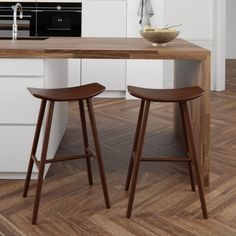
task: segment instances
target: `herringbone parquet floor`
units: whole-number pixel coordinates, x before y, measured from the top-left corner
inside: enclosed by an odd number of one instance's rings
[[[142,163],[138,182],[133,214],[133,218],[129,220],[125,218],[128,196],[124,189],[124,184],[137,116],[139,102],[119,99],[98,99],[94,101],[98,127],[107,176],[108,184],[112,206],[110,210],[105,209],[96,163],[93,162],[94,186],[89,187],[84,160],[79,160],[53,164],[50,169],[44,183],[38,225],[33,227],[30,222],[35,189],[35,181],[32,182],[28,198],[22,199],[23,181],[0,180],[0,235],[13,236],[39,236],[85,236],[90,235],[106,236],[110,235],[123,236],[147,236],[166,235],[232,236],[236,235],[236,112],[236,61],[228,61],[227,90],[223,92],[213,92],[211,102],[212,106],[211,129],[211,174],[210,187],[206,188],[206,197],[209,214],[208,221],[202,218],[198,194],[191,192],[187,169],[184,164],[162,163]],[[181,152],[180,147],[173,136],[172,125],[172,105],[160,104],[153,104],[149,120],[144,152],[148,154],[160,153],[165,154]],[[75,153],[81,150],[79,119],[77,117],[77,104],[71,104],[68,128],[58,151],[57,156],[69,153]]]

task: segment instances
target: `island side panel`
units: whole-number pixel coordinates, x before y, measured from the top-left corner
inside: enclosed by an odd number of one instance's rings
[[[201,169],[205,186],[209,186],[209,157],[210,135],[210,72],[210,56],[207,56],[205,60],[200,61],[192,60],[175,60],[174,79],[174,84],[175,88],[185,87],[195,85],[197,85],[204,89],[205,91],[204,95],[200,98],[190,102],[190,111],[196,140],[198,156],[200,161],[199,162],[201,165]],[[179,108],[175,107],[174,126],[178,136],[182,138],[182,130],[181,123],[179,120],[178,109]]]
[[[56,102],[54,108],[53,118],[51,131],[50,134],[48,153],[47,158],[50,159],[54,157],[63,137],[66,129],[68,117],[68,103],[66,102]],[[47,88],[63,88],[68,87],[68,59],[45,59],[45,76],[44,87]],[[50,165],[47,165],[47,168],[45,172],[46,174]]]

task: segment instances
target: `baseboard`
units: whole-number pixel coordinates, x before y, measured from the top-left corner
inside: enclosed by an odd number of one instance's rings
[[[125,98],[125,96],[126,92],[124,91],[119,91],[107,90],[109,91],[105,91],[101,94],[96,97],[103,98]]]
[[[26,177],[26,172],[1,172],[0,175],[0,179],[12,179],[10,180],[16,179],[14,180],[20,179],[18,180],[23,179],[27,178]],[[31,178],[32,179],[37,179],[38,175],[38,173],[37,172],[33,172]]]

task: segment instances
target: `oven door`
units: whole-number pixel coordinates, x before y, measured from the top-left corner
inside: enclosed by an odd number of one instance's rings
[[[39,36],[66,36],[81,36],[81,12],[77,11],[49,11],[51,10],[45,11],[39,11],[41,10],[37,11],[37,30],[36,35]]]

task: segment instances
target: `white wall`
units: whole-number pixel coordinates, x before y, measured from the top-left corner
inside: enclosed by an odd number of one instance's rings
[[[226,59],[236,59],[236,43],[235,45],[236,39],[236,24],[235,26],[236,20],[236,1],[234,0],[227,0],[226,3]]]

